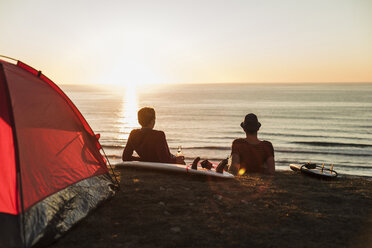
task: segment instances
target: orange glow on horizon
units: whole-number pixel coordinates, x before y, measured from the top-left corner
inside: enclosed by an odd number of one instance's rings
[[[113,1],[109,5],[94,1],[87,6],[83,0],[63,1],[3,1],[0,21],[10,25],[3,25],[0,29],[2,36],[7,38],[1,40],[2,54],[18,59],[41,71],[58,84],[86,84],[129,85],[209,83],[345,83],[372,83],[372,2],[367,0],[311,1],[299,1],[294,5],[291,0],[243,1],[234,1],[228,2],[207,0],[199,2],[165,0],[160,2],[144,1]],[[26,19],[28,25],[24,25]]]

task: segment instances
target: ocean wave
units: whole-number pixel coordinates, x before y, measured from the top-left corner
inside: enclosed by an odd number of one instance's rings
[[[285,132],[285,133],[294,131],[302,133],[310,133],[308,132],[315,133],[322,133],[325,131],[324,127],[320,126],[318,128],[314,128],[309,126],[287,126],[280,129]],[[355,134],[356,130],[354,126],[342,126],[342,128],[338,127],[329,127],[327,128],[327,132],[331,132],[333,134],[345,134],[343,133],[351,134]]]
[[[335,152],[317,151],[312,151],[294,150],[287,150],[275,149],[275,152],[284,153],[303,154],[313,154],[332,155],[340,155],[344,156],[363,157],[372,157],[372,154],[368,154],[364,153],[365,154],[359,153],[349,153]]]
[[[330,136],[320,135],[312,135],[300,134],[282,133],[265,132],[261,132],[261,135],[270,136],[290,137],[301,138],[328,138],[333,137],[331,138],[347,139],[358,140],[362,140],[366,138],[356,137],[338,136],[333,136],[335,135]]]
[[[308,141],[310,142],[304,141],[295,141],[290,143],[299,144],[313,146],[332,147],[347,147],[366,148],[372,148],[372,145],[368,144],[364,144],[348,143],[330,142],[326,142]]]
[[[210,137],[206,137],[209,139],[220,139],[227,140],[231,140],[231,142],[236,139],[241,137],[235,136],[236,137],[230,136],[212,136]],[[242,135],[243,134],[239,135],[242,136]]]
[[[290,137],[307,138],[309,137],[314,138],[329,138],[329,137],[317,135],[306,135],[298,134],[282,133],[273,133],[265,132],[261,132],[261,135],[274,136],[279,136]]]
[[[231,150],[231,147],[215,146],[198,146],[194,147],[182,147],[182,149],[187,150],[223,150],[223,151],[227,150]],[[172,148],[175,149],[177,148]]]
[[[110,154],[112,155],[105,155],[110,159],[120,159],[123,157],[118,155],[114,155]]]
[[[372,128],[372,125],[361,125],[356,127],[368,129]]]
[[[101,145],[105,150],[105,148],[110,149],[122,149],[126,146],[122,145],[105,145],[101,144]]]

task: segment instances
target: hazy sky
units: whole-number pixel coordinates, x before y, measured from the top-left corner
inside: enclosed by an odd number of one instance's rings
[[[114,83],[118,84],[139,83],[202,83],[225,82],[372,82],[372,0],[207,0],[189,1],[165,0],[132,1],[120,0],[91,1],[73,0],[0,0],[0,54],[19,59],[42,71],[58,84],[69,83]]]

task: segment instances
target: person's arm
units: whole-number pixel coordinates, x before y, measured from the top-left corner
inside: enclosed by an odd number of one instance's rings
[[[165,133],[161,131],[160,132],[159,144],[157,147],[157,151],[156,149],[157,155],[157,156],[160,160],[160,162],[167,163],[172,163],[185,164],[183,159],[175,156],[170,153],[169,147],[167,143]]]
[[[245,170],[241,170],[240,152],[240,148],[239,143],[237,140],[234,140],[232,144],[231,155],[231,163],[228,170],[234,175],[241,175],[245,173]]]
[[[134,157],[132,155],[134,150],[132,142],[132,132],[131,132],[128,138],[127,143],[124,149],[122,156],[122,160],[125,161],[132,161]]]
[[[275,164],[274,153],[274,149],[272,143],[268,141],[264,141],[265,143],[265,148],[266,152],[268,155],[268,157],[265,162],[264,167],[265,168],[264,173],[270,174],[274,174],[275,172]]]
[[[269,174],[274,174],[275,172],[275,161],[273,156],[269,157],[265,162],[265,172]]]
[[[238,154],[237,153],[233,153],[231,156],[231,163],[228,168],[228,171],[234,175],[238,175],[240,168],[240,158]]]
[[[184,160],[184,157],[182,156],[178,156],[180,157],[175,157],[176,161],[175,163],[177,164],[181,164],[185,165],[186,164]]]

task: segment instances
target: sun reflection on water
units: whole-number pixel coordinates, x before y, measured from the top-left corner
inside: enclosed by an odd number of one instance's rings
[[[127,85],[125,91],[125,95],[123,99],[123,104],[121,114],[121,118],[119,119],[120,127],[120,132],[119,139],[127,140],[128,136],[132,129],[140,127],[139,126],[137,119],[138,104],[137,101],[136,89],[135,85]]]

